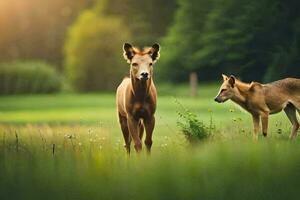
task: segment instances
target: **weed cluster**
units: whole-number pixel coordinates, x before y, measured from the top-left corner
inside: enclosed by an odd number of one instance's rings
[[[198,119],[197,115],[184,107],[180,102],[176,100],[175,102],[179,105],[180,109],[177,112],[180,119],[180,120],[177,121],[177,125],[186,138],[190,143],[198,143],[196,142],[202,141],[208,138],[212,135],[212,132],[215,128],[212,121],[212,117],[211,117],[209,126],[205,125],[203,122]]]

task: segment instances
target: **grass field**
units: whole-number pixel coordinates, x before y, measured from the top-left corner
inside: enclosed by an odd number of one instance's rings
[[[298,199],[300,183],[300,145],[299,140],[292,141],[288,140],[290,125],[284,113],[272,116],[270,120],[270,130],[268,139],[260,137],[258,141],[253,141],[251,133],[252,124],[250,115],[241,110],[230,102],[223,104],[218,104],[212,101],[218,90],[217,86],[213,84],[207,84],[199,87],[199,98],[189,98],[187,87],[176,87],[166,86],[159,88],[159,97],[154,134],[153,153],[148,157],[144,151],[141,155],[133,154],[128,158],[123,147],[123,140],[116,116],[114,94],[66,94],[31,96],[4,96],[0,98],[0,199],[140,199]],[[189,146],[176,124],[178,119],[177,112],[180,108],[176,101],[197,114],[202,121],[207,124],[212,120],[216,128],[212,137],[206,141],[195,146]]]

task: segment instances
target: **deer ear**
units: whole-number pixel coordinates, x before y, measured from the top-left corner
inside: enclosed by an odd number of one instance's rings
[[[222,75],[223,81],[225,81],[229,79],[228,76],[227,76],[223,74]]]
[[[130,63],[132,58],[134,57],[135,53],[134,49],[132,45],[128,43],[125,43],[123,46],[123,51],[124,51],[123,55],[125,59],[128,63]]]
[[[229,79],[229,83],[231,86],[233,88],[235,84],[235,79],[236,79],[232,74]]]
[[[151,48],[150,55],[153,61],[154,62],[155,62],[159,59],[160,55],[160,45],[156,43],[154,44],[153,44]]]

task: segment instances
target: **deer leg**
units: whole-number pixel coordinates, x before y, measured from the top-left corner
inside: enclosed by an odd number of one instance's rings
[[[147,149],[149,153],[151,152],[152,140],[152,135],[154,128],[155,124],[155,120],[154,116],[151,116],[151,117],[144,121],[146,132],[145,144]]]
[[[286,114],[293,126],[290,136],[290,139],[294,139],[295,138],[297,134],[297,130],[299,129],[299,123],[297,119],[296,113],[296,109],[294,105],[290,103],[284,108],[284,110]]]
[[[129,116],[127,120],[128,124],[129,131],[134,143],[134,145],[136,152],[140,152],[142,149],[142,145],[141,140],[139,136],[139,121],[130,116]]]
[[[143,120],[140,120],[139,125],[139,134],[140,140],[142,140],[144,131],[144,125],[142,121]]]
[[[267,135],[268,129],[268,122],[269,114],[268,112],[264,112],[262,113],[261,114],[262,128],[262,132],[264,137],[268,136]]]
[[[253,121],[254,129],[253,139],[256,140],[258,139],[259,126],[260,116],[256,114],[253,114],[252,117]]]
[[[300,101],[297,101],[292,103],[297,111],[298,111],[299,116],[300,114]]]
[[[121,127],[121,128],[123,135],[125,143],[125,145],[124,145],[128,154],[130,154],[130,150],[131,138],[129,132],[127,120],[127,118],[123,116],[122,117],[119,113],[119,120]]]

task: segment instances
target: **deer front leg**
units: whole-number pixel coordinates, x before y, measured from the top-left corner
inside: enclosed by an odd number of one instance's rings
[[[269,113],[265,112],[261,114],[262,128],[262,132],[264,137],[268,136],[267,135],[268,129],[268,121]]]
[[[252,117],[253,121],[254,129],[253,139],[257,140],[258,138],[259,126],[260,116],[256,114],[253,114]]]
[[[123,135],[125,142],[125,147],[127,151],[128,154],[130,154],[130,146],[131,140],[130,131],[129,133],[127,118],[123,116],[119,113],[119,120],[121,127],[122,133],[123,131]]]
[[[134,145],[136,152],[140,152],[142,149],[142,145],[139,135],[139,121],[135,119],[131,116],[128,116],[128,126],[130,134],[134,143]]]
[[[152,140],[152,135],[155,124],[155,120],[154,116],[152,116],[148,119],[147,119],[144,121],[146,132],[145,144],[147,149],[149,153],[151,152]]]

